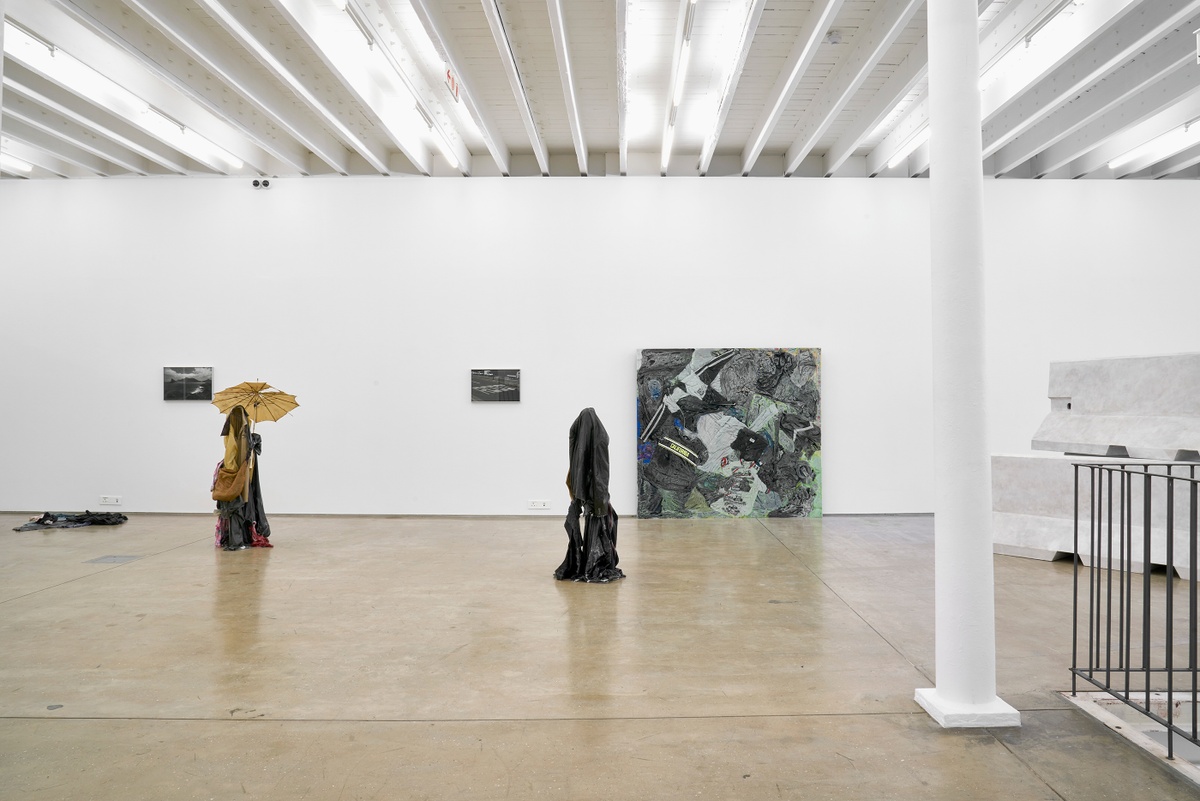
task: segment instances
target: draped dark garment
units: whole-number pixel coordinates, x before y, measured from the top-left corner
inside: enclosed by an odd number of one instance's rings
[[[260,435],[251,432],[245,409],[239,406],[230,411],[222,429],[222,437],[232,435],[237,444],[238,460],[252,459],[253,469],[246,492],[230,501],[217,501],[218,520],[217,527],[218,544],[225,550],[240,550],[249,547],[271,547],[269,542],[270,528],[263,504],[260,486],[260,466],[258,458],[262,449]]]
[[[252,533],[255,541],[251,544],[262,546],[270,536],[270,525],[265,511],[260,484],[262,443],[261,436],[256,433],[251,433],[252,445],[255,456],[255,468],[251,479],[249,496],[247,500],[248,511],[247,515],[253,526]]]
[[[565,558],[554,574],[556,579],[603,583],[624,578],[624,573],[617,566],[619,559],[616,548],[618,517],[610,502],[608,489],[609,473],[608,434],[592,407],[583,410],[572,425],[569,434],[569,470],[566,483],[572,499],[564,524],[568,537],[568,546]],[[581,516],[585,519],[581,530]]]

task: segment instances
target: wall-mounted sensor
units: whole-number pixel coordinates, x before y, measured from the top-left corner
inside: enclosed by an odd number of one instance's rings
[[[254,179],[252,182],[252,186],[257,189],[259,188],[266,189],[270,188],[270,181],[267,179]]]

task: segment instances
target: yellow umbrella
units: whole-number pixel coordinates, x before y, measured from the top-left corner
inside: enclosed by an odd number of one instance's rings
[[[239,405],[245,408],[250,419],[254,422],[265,420],[276,421],[299,406],[295,396],[274,389],[266,382],[243,382],[243,383],[220,391],[213,396],[212,403],[223,413],[227,414],[230,410]]]

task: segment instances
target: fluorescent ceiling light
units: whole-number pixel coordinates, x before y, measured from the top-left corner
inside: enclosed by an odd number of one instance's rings
[[[988,69],[981,74],[978,86],[981,91],[1005,76],[1014,72],[1021,63],[1026,60],[1031,51],[1036,52],[1047,50],[1063,49],[1061,39],[1065,36],[1064,27],[1074,12],[1074,8],[1083,5],[1082,0],[1065,0],[1039,23],[1016,45],[1011,48]]]
[[[48,50],[45,42],[28,34],[22,29],[6,21],[4,33],[6,51],[55,83],[95,104],[108,109],[183,153],[213,169],[219,169],[218,161],[237,171],[243,167],[243,162],[232,154],[165,115],[125,88],[58,48],[52,47]]]
[[[663,53],[665,48],[673,47],[677,33],[678,14],[660,14],[657,5],[620,0],[627,3],[625,23],[626,134],[627,152],[653,152],[661,146],[663,134],[663,106],[673,99],[674,85],[653,87],[649,79],[661,68],[661,58],[671,58],[672,52]]]
[[[690,43],[695,14],[697,0],[688,0],[685,12],[680,50],[673,75],[673,85],[671,95],[671,104],[669,108],[662,141],[661,172],[665,176],[669,162],[675,136],[675,129],[690,57]]]
[[[361,17],[359,12],[356,7],[346,2],[341,3],[342,9],[349,16],[356,26],[367,42],[369,49],[374,47],[375,42],[375,37],[368,23]]]
[[[669,164],[675,133],[675,126],[673,122],[667,126],[663,136],[662,146],[661,169],[662,174],[665,175]]]
[[[369,24],[354,5],[346,3],[345,10],[355,23],[359,30],[367,39],[368,49],[372,51],[378,50],[383,56],[392,73],[399,79],[399,87],[395,81],[390,82],[397,91],[407,92],[412,99],[415,111],[428,130],[433,133],[433,141],[436,148],[455,170],[460,168],[460,161],[454,151],[454,145],[446,131],[435,119],[422,98],[418,89],[406,73],[398,58],[388,43],[371,35]],[[419,132],[414,131],[412,134],[423,140]]]
[[[1172,130],[1108,162],[1109,168],[1118,169],[1135,161],[1151,158],[1156,162],[1200,143],[1200,119]]]
[[[465,143],[468,139],[485,141],[489,138],[475,121],[470,108],[475,107],[472,91],[476,88],[466,83],[464,76],[459,74],[450,53],[446,52],[435,27],[432,34],[426,30],[412,2],[380,6],[387,12],[388,8],[400,35],[400,45],[424,70],[426,79],[431,81],[433,88],[444,86],[454,102],[443,109],[454,121],[456,129]],[[434,37],[439,37],[439,41],[435,42]]]
[[[690,58],[691,47],[689,39],[685,39],[682,48],[679,63],[673,99],[673,106],[678,107],[681,103],[686,74]]]
[[[201,157],[197,160],[206,161],[215,158],[223,162],[235,171],[243,168],[244,164],[241,160],[220,148],[153,106],[146,106],[141,112],[142,118],[137,125],[178,150],[195,157],[199,154],[207,154],[209,158]]]
[[[459,162],[457,157],[454,153],[447,136],[441,128],[435,122],[431,115],[420,103],[416,103],[414,108],[431,131],[436,131],[435,143],[442,154],[454,169],[459,169]]]
[[[32,165],[7,153],[0,152],[0,167],[5,171],[12,173],[19,173],[25,175],[32,173]]]
[[[18,31],[22,34],[24,38],[37,43],[44,47],[53,55],[57,49],[54,44],[46,40],[34,32],[17,23],[6,19],[5,24],[7,28]]]
[[[1032,28],[1024,37],[1024,42],[1028,46],[1034,37],[1038,35],[1041,31],[1059,18],[1063,11],[1070,7],[1083,5],[1077,0],[1061,0],[1057,8],[1055,9]]]
[[[266,48],[226,9],[216,0],[199,0],[205,11],[216,18],[232,33],[235,38],[250,48],[260,60],[264,64],[277,76],[286,82],[291,89],[302,98],[355,149],[364,154],[370,152],[370,148],[335,115],[300,81]],[[338,3],[344,11],[345,2]]]
[[[897,151],[887,162],[887,169],[893,169],[901,164],[919,147],[929,140],[931,131],[930,127],[926,125],[911,136]]]
[[[717,85],[722,87],[720,93],[714,96],[711,92],[711,119],[704,137],[698,166],[702,175],[707,173],[726,120],[730,105],[767,0],[743,0],[737,3],[731,2],[721,29],[723,32],[721,54],[715,62],[725,64],[724,75]]]

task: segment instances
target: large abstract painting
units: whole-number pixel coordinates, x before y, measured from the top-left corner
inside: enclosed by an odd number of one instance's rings
[[[821,515],[821,457],[820,350],[812,348],[768,349],[648,349],[639,351],[637,373],[638,479],[638,516],[642,518],[749,517],[816,517]]]

